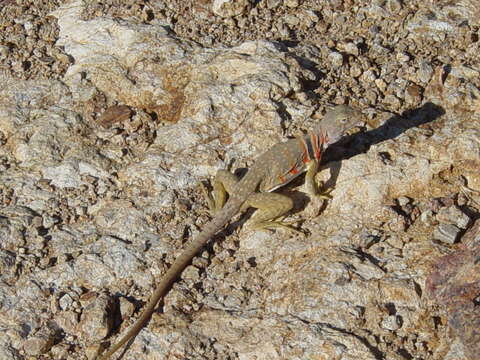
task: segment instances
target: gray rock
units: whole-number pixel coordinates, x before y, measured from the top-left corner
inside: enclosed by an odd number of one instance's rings
[[[438,221],[446,224],[450,223],[455,225],[461,229],[466,229],[470,222],[470,218],[457,207],[455,206],[451,206],[443,208],[437,213],[436,218]]]
[[[88,338],[90,343],[98,342],[109,334],[113,325],[113,318],[114,304],[112,299],[103,294],[98,295],[92,294],[92,296],[88,301],[82,313],[78,328],[85,338]]]
[[[73,311],[62,311],[55,316],[55,323],[65,332],[73,335],[77,334],[78,330],[77,325],[78,327],[79,319],[79,314]]]
[[[58,166],[44,168],[43,172],[43,176],[47,179],[51,180],[51,184],[58,187],[63,188],[77,188],[84,183],[81,180],[79,171],[77,167],[72,164],[63,164]]]
[[[283,1],[284,0],[268,0],[266,1],[268,9],[273,9],[279,6]]]
[[[72,298],[69,294],[64,294],[59,300],[59,305],[62,310],[68,310],[72,305],[74,300]]]
[[[299,0],[285,0],[284,2],[287,7],[291,8],[295,8],[299,6]]]
[[[402,2],[399,0],[387,0],[386,5],[386,7],[391,13],[396,14],[402,9]]]
[[[381,323],[382,328],[386,329],[390,331],[394,331],[398,330],[401,326],[400,327],[400,322],[397,315],[390,315],[384,317]]]
[[[38,356],[44,354],[50,350],[54,343],[55,339],[55,335],[54,331],[49,330],[45,328],[44,330],[37,333],[33,336],[30,337],[25,341],[23,346],[26,353],[31,356]]]
[[[424,83],[428,83],[430,80],[433,74],[433,69],[431,65],[427,62],[426,61],[422,61],[419,66],[419,68],[417,72],[417,77]]]
[[[428,209],[424,211],[423,211],[420,216],[420,220],[426,224],[431,225],[433,225],[433,220],[434,222],[435,217],[432,210]]]
[[[231,17],[239,15],[245,12],[249,5],[249,0],[214,0],[212,6],[212,11],[217,15],[223,17]]]
[[[343,56],[339,52],[333,51],[328,56],[330,63],[331,61],[332,66],[337,68],[342,66],[343,64]]]
[[[448,244],[454,244],[456,241],[461,231],[459,228],[452,224],[441,224],[436,227],[435,227],[433,235],[434,239],[435,239]]]

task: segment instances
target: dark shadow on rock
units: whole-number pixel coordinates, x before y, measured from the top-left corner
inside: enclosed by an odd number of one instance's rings
[[[363,133],[358,133],[348,137],[341,139],[338,143],[334,144],[327,149],[323,157],[323,164],[327,164],[326,167],[330,169],[331,175],[330,179],[325,185],[329,187],[335,186],[341,167],[340,160],[345,160],[360,154],[365,153],[374,145],[398,137],[407,130],[433,121],[446,113],[443,108],[432,103],[426,103],[420,108],[413,110],[408,110],[400,115],[396,115],[387,120],[384,124],[379,127]]]
[[[393,139],[399,136],[407,130],[433,121],[446,113],[443,108],[432,103],[426,103],[420,108],[413,110],[409,110],[400,115],[396,115],[389,119],[379,127],[363,133],[359,133],[343,140],[327,149],[324,158],[326,162],[330,161],[350,158],[361,153],[365,153],[374,145],[387,140]],[[343,144],[348,142],[348,148]]]

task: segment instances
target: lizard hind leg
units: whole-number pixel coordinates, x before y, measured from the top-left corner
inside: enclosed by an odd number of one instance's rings
[[[290,223],[284,222],[278,219],[285,216],[285,214],[293,208],[293,200],[287,196],[276,193],[255,193],[250,195],[242,207],[242,211],[249,207],[253,207],[258,209],[251,219],[250,227],[254,229],[264,229],[285,228],[291,231],[300,232],[292,227]]]
[[[213,215],[222,209],[227,199],[227,195],[230,195],[234,192],[239,180],[237,176],[226,170],[218,170],[212,184],[213,189],[211,193],[209,193],[205,186],[202,186],[206,199],[209,209],[212,214]]]

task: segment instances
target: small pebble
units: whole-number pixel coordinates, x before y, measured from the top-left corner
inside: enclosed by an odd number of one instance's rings
[[[332,51],[328,56],[329,59],[332,65],[336,68],[338,68],[342,66],[343,64],[343,56],[338,52]]]

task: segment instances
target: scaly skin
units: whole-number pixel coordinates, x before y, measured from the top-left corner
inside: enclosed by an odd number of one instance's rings
[[[195,255],[205,246],[209,239],[226,226],[232,217],[250,207],[258,208],[253,220],[255,227],[260,228],[289,227],[276,220],[289,211],[293,205],[292,200],[286,196],[270,192],[288,183],[303,172],[307,172],[306,179],[307,189],[311,196],[319,196],[314,180],[322,154],[328,145],[337,141],[350,129],[356,125],[362,117],[361,113],[347,106],[341,105],[329,111],[316,129],[304,137],[292,139],[275,145],[257,159],[246,175],[239,181],[234,175],[220,170],[214,182],[214,199],[210,199],[209,203],[216,214],[199,235],[187,243],[183,252],[174,262],[160,281],[141,315],[123,337],[104,354],[98,360],[107,360],[120,348],[131,339],[136,336],[149,320],[157,304],[165,295],[175,281],[189,264]],[[227,192],[229,196],[225,203]]]

